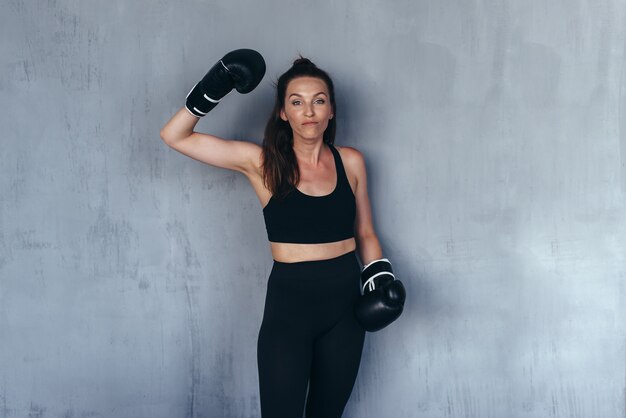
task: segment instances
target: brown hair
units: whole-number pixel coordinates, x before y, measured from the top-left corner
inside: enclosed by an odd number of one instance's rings
[[[288,122],[281,119],[280,114],[285,104],[285,96],[288,84],[292,80],[299,77],[312,77],[320,79],[325,82],[328,88],[330,102],[334,117],[329,120],[328,126],[323,135],[324,143],[333,144],[336,130],[336,108],[333,82],[327,73],[319,68],[308,59],[301,56],[293,62],[292,67],[280,76],[276,84],[276,101],[272,112],[266,125],[262,148],[263,162],[263,174],[264,184],[272,193],[278,199],[282,198],[296,187],[300,179],[300,175],[296,157],[293,148],[293,132]]]

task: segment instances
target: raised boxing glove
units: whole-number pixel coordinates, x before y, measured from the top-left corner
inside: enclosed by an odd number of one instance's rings
[[[359,323],[364,330],[371,332],[377,331],[385,327],[398,318],[402,313],[406,296],[405,289],[401,281],[397,280],[393,274],[391,264],[387,258],[372,261],[364,267],[361,273],[361,280],[363,287],[363,294],[356,303],[354,309],[355,315]]]
[[[228,53],[211,68],[201,81],[193,87],[186,97],[185,107],[193,116],[200,117],[205,115],[218,104],[220,100],[234,88],[240,93],[244,94],[253,90],[261,81],[265,73],[266,67],[263,57],[256,51],[249,49],[238,49]]]

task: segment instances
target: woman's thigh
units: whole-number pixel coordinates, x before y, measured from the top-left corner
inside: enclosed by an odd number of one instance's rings
[[[329,332],[316,340],[313,350],[309,390],[306,408],[307,412],[307,418],[340,418],[352,392],[358,373],[365,337],[365,332],[358,324],[351,309],[344,316]]]
[[[298,329],[273,321],[263,321],[259,334],[257,348],[257,358],[261,409],[262,417],[291,418],[300,418],[303,412],[311,364],[312,350],[312,345],[309,338]]]

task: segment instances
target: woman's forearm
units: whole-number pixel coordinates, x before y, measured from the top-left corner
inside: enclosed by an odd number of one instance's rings
[[[357,247],[359,257],[363,265],[366,265],[372,261],[378,259],[382,258],[382,249],[376,234],[369,234],[369,235],[358,237],[356,237]]]

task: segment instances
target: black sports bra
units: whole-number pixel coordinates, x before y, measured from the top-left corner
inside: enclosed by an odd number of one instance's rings
[[[263,212],[269,241],[274,242],[311,244],[316,243],[325,243],[339,241],[354,237],[354,225],[356,214],[356,201],[348,180],[340,155],[333,145],[328,145],[334,156],[337,178],[335,189],[330,194],[323,196],[313,196],[302,193],[295,187],[281,200],[271,197],[267,205],[263,208]]]

